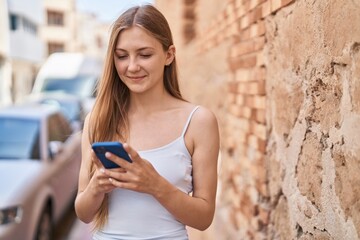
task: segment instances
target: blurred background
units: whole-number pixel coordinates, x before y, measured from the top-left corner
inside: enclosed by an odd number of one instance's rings
[[[89,239],[90,226],[76,220],[72,207],[80,154],[77,150],[84,115],[90,110],[95,98],[93,87],[101,72],[110,26],[120,13],[131,5],[153,3],[168,19],[176,45],[182,93],[186,99],[209,108],[215,113],[219,121],[221,137],[221,152],[219,160],[218,199],[214,221],[210,228],[203,232],[190,229],[190,239],[360,239],[360,69],[360,0],[155,0],[151,1],[117,0],[0,0],[0,226],[0,239],[31,239],[49,236],[51,230],[55,231],[55,239]]]

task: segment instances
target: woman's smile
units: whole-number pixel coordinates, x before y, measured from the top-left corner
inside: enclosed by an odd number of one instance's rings
[[[146,77],[145,75],[141,76],[128,76],[126,77],[134,81],[139,81]]]

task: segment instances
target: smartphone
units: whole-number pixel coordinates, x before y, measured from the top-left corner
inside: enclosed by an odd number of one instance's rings
[[[92,144],[92,148],[99,159],[102,163],[105,168],[119,168],[120,166],[105,157],[105,152],[109,152],[118,156],[126,160],[131,163],[132,161],[128,154],[123,147],[123,145],[119,142],[96,142]]]

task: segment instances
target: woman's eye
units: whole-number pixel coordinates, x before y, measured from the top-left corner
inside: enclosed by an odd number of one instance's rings
[[[149,54],[140,54],[141,57],[145,58],[149,58],[153,55]]]
[[[120,59],[124,59],[128,56],[126,55],[117,55],[117,58]]]

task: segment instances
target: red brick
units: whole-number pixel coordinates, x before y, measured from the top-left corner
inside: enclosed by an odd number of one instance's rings
[[[266,85],[265,80],[261,80],[263,79],[257,81],[257,94],[260,95],[266,95]]]
[[[258,31],[257,35],[260,36],[265,35],[266,30],[265,25],[265,21],[263,20],[261,21],[259,21],[258,24]]]
[[[261,67],[265,66],[264,55],[262,50],[264,49],[261,49],[261,51],[260,49],[258,53],[257,51],[256,58],[256,66]]]
[[[256,68],[254,71],[254,75],[253,80],[264,80],[264,84],[265,82],[266,69],[263,67],[259,67],[261,68]]]
[[[256,95],[254,97],[254,103],[253,107],[257,109],[265,109],[266,107],[266,96],[262,96]]]
[[[235,72],[235,81],[244,82],[246,82],[252,80],[253,69],[237,69]]]
[[[247,1],[243,1],[243,7],[245,12],[249,12],[250,8],[250,0],[245,0]]]
[[[281,0],[281,3],[282,7],[283,7],[295,1],[293,0]]]
[[[235,98],[235,103],[239,106],[244,106],[245,104],[245,99],[244,95],[237,94]]]
[[[281,8],[281,0],[270,0],[271,2],[271,11],[272,13],[276,11]]]
[[[261,224],[267,225],[269,223],[270,213],[269,211],[261,207],[260,206],[258,210],[259,212],[258,216],[260,220],[263,223]]]
[[[230,114],[235,115],[233,116],[239,117],[240,115],[240,110],[239,106],[238,106],[234,104],[230,104],[229,109]]]
[[[257,138],[258,136],[258,141],[259,141],[263,140],[262,141],[266,140],[266,127],[265,125],[254,122],[253,121],[254,127],[254,133]],[[265,146],[262,146],[262,144],[264,143],[260,142],[262,143],[258,143],[259,148],[257,149],[260,150]]]
[[[240,21],[240,20],[246,13],[243,7],[239,7],[241,8],[236,9],[235,13],[236,15],[236,19]]]
[[[229,60],[229,65],[231,70],[233,71],[240,68],[251,68],[256,66],[257,62],[257,56],[253,54],[248,54],[250,55],[231,58]]]
[[[257,51],[263,49],[265,44],[265,38],[264,36],[260,36],[260,37],[254,39],[254,51]]]
[[[240,34],[239,32],[240,36],[240,40],[243,41],[249,40],[251,37],[250,32],[250,28],[245,28],[247,29],[240,30]],[[240,29],[240,25],[239,28]]]
[[[251,12],[250,14],[249,12],[245,14],[240,20],[240,29],[244,29],[248,27],[250,25],[251,17]]]
[[[251,22],[255,22],[261,19],[262,17],[262,6],[260,6],[256,7],[253,11],[253,21]]]
[[[264,18],[271,14],[272,10],[271,9],[271,2],[272,1],[268,0],[264,2],[263,2],[261,6],[262,8],[262,16],[260,17]]]
[[[239,96],[233,93],[227,93],[227,102],[230,104],[237,104],[238,106],[237,100],[237,96]]]
[[[234,13],[234,4],[227,4],[225,11],[225,15],[228,16]]]
[[[241,7],[242,5],[242,0],[235,0],[235,8],[237,9]]]
[[[239,82],[237,88],[237,92],[243,94],[245,94],[247,91],[247,84],[243,82]]]
[[[237,93],[238,85],[240,85],[236,82],[228,82],[228,92],[233,93]]]
[[[244,107],[241,107],[241,117],[243,117],[249,119],[250,119],[251,115],[251,108],[246,106],[242,106]]]
[[[255,184],[256,188],[261,195],[267,197],[269,196],[269,193],[268,188],[266,183],[263,183],[259,181],[255,181],[257,182]]]
[[[235,57],[253,52],[259,51],[259,50],[263,49],[265,42],[265,37],[258,37],[260,38],[253,39],[246,41],[241,42],[235,45],[232,50],[231,53],[232,54],[231,57]]]
[[[253,52],[254,44],[252,41],[244,41],[239,43],[235,46],[232,48],[234,49],[233,54],[234,54],[233,57],[241,56],[242,55]]]
[[[255,120],[259,123],[265,124],[266,122],[265,110],[263,109],[255,109]]]
[[[260,139],[258,139],[258,146],[259,146],[258,150],[263,153],[266,153],[266,140]]]
[[[256,181],[258,181],[262,183],[266,183],[267,179],[267,172],[265,167],[261,165],[255,163],[251,165],[250,170],[252,174]]]

